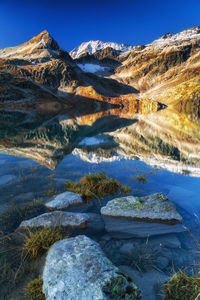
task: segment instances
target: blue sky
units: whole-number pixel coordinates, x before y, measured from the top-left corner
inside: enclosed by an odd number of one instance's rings
[[[84,41],[93,40],[113,41],[121,43],[134,44],[144,44],[150,42],[168,32],[178,32],[184,29],[195,26],[200,24],[200,0],[166,0],[151,0],[147,1],[141,0],[136,1],[134,0],[100,0],[72,0],[74,1],[62,0],[0,0],[0,48],[18,45],[28,40],[32,37],[40,33],[44,29],[48,30],[57,41],[62,48],[69,51]]]

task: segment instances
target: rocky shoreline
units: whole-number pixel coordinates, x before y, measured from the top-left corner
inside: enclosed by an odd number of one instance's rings
[[[106,205],[101,207],[101,215],[89,212],[83,213],[78,212],[78,208],[82,207],[81,195],[69,192],[64,192],[53,197],[46,205],[50,212],[22,222],[18,230],[34,228],[38,229],[42,227],[61,227],[72,230],[72,237],[56,242],[48,251],[42,274],[43,289],[46,299],[94,299],[98,300],[109,299],[136,299],[153,300],[162,299],[162,286],[169,278],[171,259],[173,254],[179,251],[186,260],[186,251],[182,249],[177,233],[184,232],[181,215],[177,211],[175,205],[163,194],[155,194],[145,197],[126,196],[108,201]],[[102,232],[100,239],[98,241],[98,234]],[[181,259],[179,259],[178,267],[181,263]],[[68,211],[74,208],[75,212]],[[113,221],[108,221],[109,217]],[[122,294],[124,298],[120,298]]]
[[[15,238],[23,237],[19,243],[28,258],[26,262],[37,276],[25,277],[19,285],[19,291],[9,294],[10,299],[19,299],[17,295],[37,284],[43,299],[67,299],[71,300],[88,299],[102,300],[107,299],[159,300],[164,299],[163,288],[170,279],[173,273],[186,268],[193,273],[193,265],[196,258],[190,251],[194,248],[186,228],[183,224],[183,219],[181,213],[167,196],[162,193],[156,193],[141,197],[136,197],[133,192],[123,186],[119,182],[100,173],[83,176],[79,182],[60,180],[53,178],[62,189],[54,194],[46,193],[43,203],[37,202],[27,209],[35,209],[34,213],[26,213],[14,233]],[[98,191],[100,180],[103,184],[107,181],[115,185],[118,191],[114,193],[110,189],[111,195],[92,198],[85,188],[88,182],[94,182]],[[69,191],[67,187],[83,190],[83,194]],[[18,197],[20,198],[29,196],[31,203],[33,195],[27,193]],[[89,194],[89,199],[84,197]]]

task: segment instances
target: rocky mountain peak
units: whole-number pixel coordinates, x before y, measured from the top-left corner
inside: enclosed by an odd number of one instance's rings
[[[34,60],[38,60],[36,59],[42,60],[52,56],[54,57],[58,56],[61,49],[58,44],[46,29],[39,34],[23,44],[19,45],[19,46],[7,48],[0,50],[0,58],[5,59],[13,59],[13,58],[17,59]]]
[[[36,43],[40,43],[44,48],[48,48],[52,50],[59,50],[60,48],[56,41],[53,38],[47,30],[45,30],[43,31],[35,37],[34,37],[28,42],[27,43],[31,44]]]

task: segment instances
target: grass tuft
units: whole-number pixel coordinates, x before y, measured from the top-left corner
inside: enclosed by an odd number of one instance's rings
[[[55,242],[64,238],[62,232],[61,228],[57,227],[52,227],[48,228],[44,228],[33,232],[29,230],[27,235],[25,235],[25,241],[23,247],[25,251],[29,254],[31,258],[36,258],[46,252]]]
[[[89,200],[93,198],[101,198],[105,197],[109,195],[113,195],[116,193],[124,194],[128,194],[132,190],[127,186],[123,185],[122,186],[118,180],[110,178],[109,177],[102,173],[97,173],[95,174],[90,174],[85,176],[81,178],[80,182],[76,183],[71,181],[66,182],[65,186],[66,190],[77,193],[82,193],[83,197],[85,200]]]
[[[156,250],[147,245],[149,244],[145,244],[135,248],[129,255],[127,255],[124,257],[126,264],[130,265],[130,266],[135,268],[141,272],[144,272],[149,270],[155,267],[156,266],[156,262],[158,255],[158,251],[154,251]]]
[[[37,278],[29,282],[29,283],[25,291],[25,299],[30,300],[45,300],[45,296],[43,292],[43,280],[41,278]]]
[[[147,181],[147,179],[145,175],[138,175],[136,178],[138,181],[142,183],[146,183]]]
[[[185,272],[181,271],[172,276],[168,282],[164,285],[164,300],[196,300],[200,299],[200,278],[198,277],[189,277]]]
[[[22,245],[23,241],[21,235],[17,234],[18,233],[14,233],[9,235],[1,237],[0,240],[0,289],[1,293],[0,299],[8,299],[7,296],[11,291],[19,286],[27,275],[31,273],[35,275],[36,269],[35,261],[31,261],[27,255],[25,257]]]

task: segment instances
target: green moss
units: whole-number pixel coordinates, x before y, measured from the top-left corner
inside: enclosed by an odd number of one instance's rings
[[[33,258],[37,258],[40,255],[47,251],[55,242],[64,238],[62,232],[61,228],[57,227],[51,227],[49,228],[45,228],[38,230],[34,232],[28,231],[28,235],[25,235],[25,241],[23,247],[26,252]]]
[[[170,280],[164,285],[164,300],[198,300],[200,296],[200,278],[198,277],[190,277],[185,273],[181,271],[172,276]]]
[[[88,200],[94,198],[101,198],[118,193],[126,194],[130,192],[131,190],[130,188],[124,185],[121,185],[118,180],[107,177],[105,174],[101,173],[98,173],[94,174],[90,174],[83,177],[81,179],[79,183],[75,183],[71,181],[66,182],[65,186],[66,190],[77,193],[81,193],[83,195],[84,199]]]
[[[135,206],[136,209],[139,210],[143,209],[145,206],[145,205],[138,200],[137,199]]]
[[[43,292],[43,280],[40,278],[36,279],[35,279],[31,281],[30,281],[25,291],[25,298],[28,300],[45,300],[45,296]]]
[[[128,279],[130,280],[127,280],[126,276],[123,276],[122,272],[121,275],[112,279],[104,286],[103,290],[105,294],[109,296],[109,299],[113,299],[118,300],[122,299],[131,300],[140,300],[141,298],[140,292],[137,286],[133,283],[131,278],[129,276]]]

